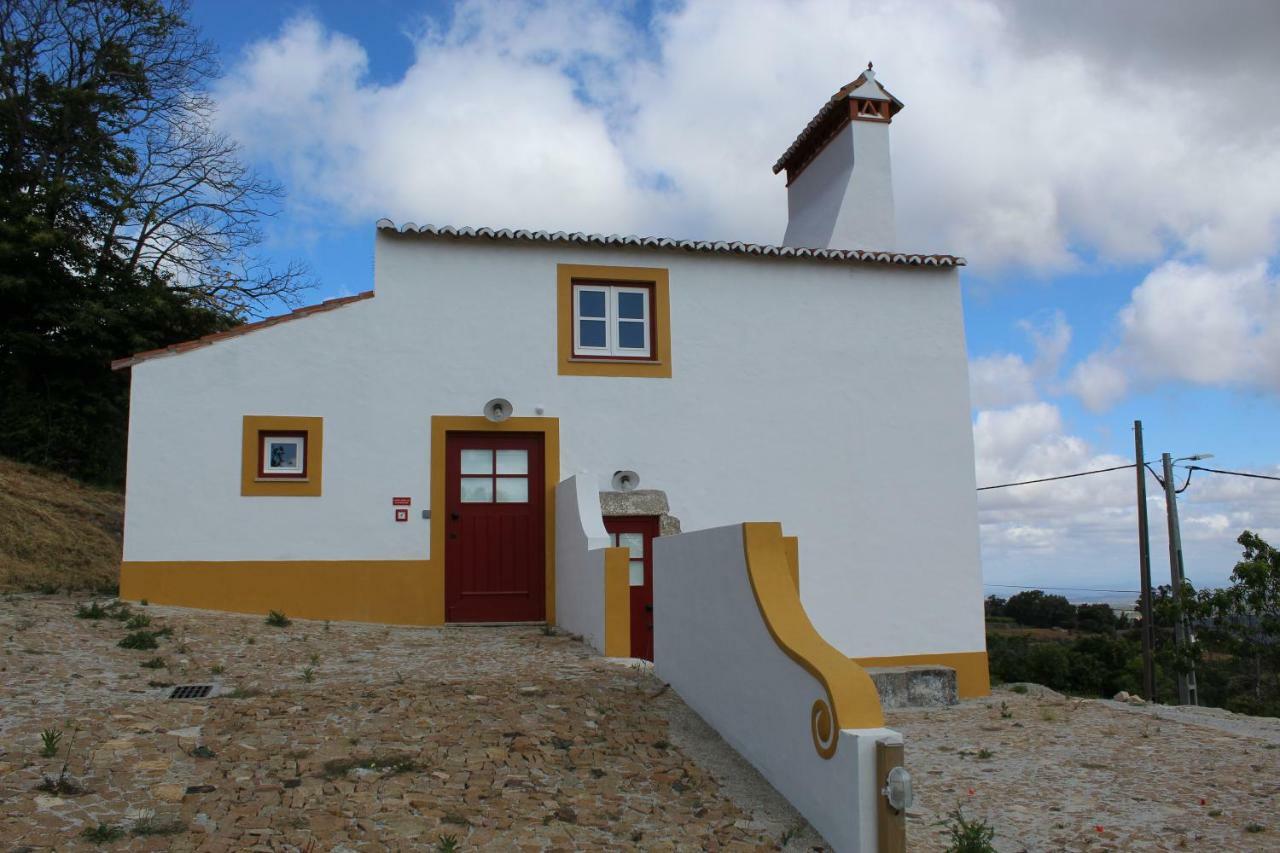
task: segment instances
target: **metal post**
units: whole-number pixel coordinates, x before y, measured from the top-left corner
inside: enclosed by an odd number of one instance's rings
[[[1154,676],[1152,595],[1148,515],[1143,442],[1142,421],[1134,420],[1139,548],[1141,592],[1141,638],[1143,661],[1143,697],[1149,702],[1155,702],[1155,681]]]
[[[1182,595],[1184,579],[1183,562],[1176,498],[1176,485],[1174,481],[1171,454],[1165,452],[1162,457],[1168,526],[1171,580],[1174,600],[1178,607],[1179,615],[1175,623],[1175,646],[1182,647],[1191,642],[1188,620],[1182,609]],[[1185,673],[1178,673],[1179,705],[1198,705],[1194,668]]]

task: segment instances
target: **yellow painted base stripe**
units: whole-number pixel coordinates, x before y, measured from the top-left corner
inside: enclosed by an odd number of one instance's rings
[[[409,625],[442,624],[442,603],[432,599],[441,585],[436,575],[441,569],[436,563],[424,561],[298,561],[124,562],[121,568],[120,597],[132,601],[146,599],[150,603],[247,613],[265,613],[274,608],[292,617]]]
[[[820,636],[803,608],[780,524],[755,522],[743,524],[744,548],[749,578],[759,612],[770,634],[781,650],[817,679],[827,696],[814,703],[812,719],[815,746],[825,759],[835,755],[838,731],[843,728],[871,728],[883,726],[884,720],[877,691],[869,674]]]
[[[629,562],[630,549],[621,547],[605,548],[605,623],[604,652],[607,657],[631,657],[631,646]]]
[[[855,662],[864,667],[890,667],[914,665],[941,665],[953,668],[956,672],[958,693],[961,699],[982,697],[990,695],[990,678],[987,652],[983,651],[969,652],[944,653],[875,657],[862,657],[852,658]]]

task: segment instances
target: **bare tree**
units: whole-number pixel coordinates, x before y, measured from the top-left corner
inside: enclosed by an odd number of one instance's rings
[[[187,22],[187,0],[0,0],[0,41],[3,45],[0,109],[7,112],[0,161],[9,176],[11,197],[27,199],[43,221],[73,224],[96,249],[96,258],[81,265],[80,273],[98,283],[121,270],[162,281],[198,303],[229,316],[263,315],[279,304],[296,304],[301,291],[312,286],[307,270],[297,262],[276,269],[257,255],[263,241],[262,222],[277,212],[282,188],[244,165],[237,143],[215,129],[215,105],[206,88],[218,71],[214,50]]]

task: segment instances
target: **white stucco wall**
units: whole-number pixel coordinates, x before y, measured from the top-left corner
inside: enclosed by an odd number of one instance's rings
[[[602,655],[605,651],[605,550],[612,542],[604,527],[600,507],[599,490],[594,476],[580,474],[569,477],[556,486],[556,622],[568,633],[581,635],[584,641]]]
[[[902,742],[899,733],[884,728],[843,730],[832,758],[821,758],[812,741],[810,718],[811,704],[827,695],[817,679],[786,655],[770,636],[753,597],[745,560],[741,524],[655,539],[654,600],[655,673],[784,795],[837,851],[876,851],[875,814],[876,800],[875,741]]]
[[[645,487],[665,490],[686,531],[751,520],[778,520],[801,539],[801,595],[815,625],[832,642],[854,657],[980,650],[984,645],[966,353],[956,270],[855,265],[817,261],[567,246],[445,242],[381,232],[376,241],[376,298],[134,366],[125,541],[125,560],[422,559],[429,556],[429,450],[431,415],[477,414],[492,396],[508,397],[519,415],[532,415],[536,405],[560,420],[561,472],[637,470]],[[674,373],[671,379],[558,376],[556,366],[556,263],[668,267]],[[317,498],[241,497],[239,490],[243,414],[322,416],[325,420],[324,496]],[[390,498],[413,496],[410,523],[394,523]]]

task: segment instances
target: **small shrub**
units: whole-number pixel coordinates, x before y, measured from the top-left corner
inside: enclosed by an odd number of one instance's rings
[[[125,627],[129,629],[139,629],[148,627],[151,623],[150,617],[144,614],[137,614],[130,617],[125,623]]]
[[[1219,817],[1222,815],[1222,811],[1219,809],[1212,809],[1207,813],[1209,817]]]
[[[220,664],[216,664],[210,667],[210,673],[213,675],[222,675],[225,671],[225,667]]]
[[[309,666],[302,669],[301,676],[302,680],[306,683],[312,683],[315,679],[314,669]]]
[[[180,820],[159,821],[153,816],[147,816],[135,822],[131,829],[131,834],[135,836],[165,836],[181,834],[187,831],[187,825]]]
[[[980,748],[976,754],[976,757],[980,760],[988,760],[992,758],[994,754],[992,751],[986,748]]]
[[[75,614],[76,618],[98,620],[104,618],[108,615],[107,610],[96,601],[86,605],[80,605],[77,609]]]
[[[43,583],[36,586],[37,591],[45,595],[56,595],[61,589],[60,585],[53,583]],[[68,594],[70,594],[71,590],[68,590]]]
[[[1040,716],[1043,721],[1048,722],[1053,722],[1057,721],[1057,713],[1051,708],[1045,707],[1040,710]]]
[[[149,606],[149,601],[145,598],[144,598],[140,600],[139,604],[142,606]]]
[[[317,653],[312,653],[309,658],[310,662],[313,666],[319,664],[321,660],[321,656]]]
[[[157,638],[162,637],[166,637],[172,635],[173,629],[169,627],[161,627],[152,632]]]
[[[57,754],[63,735],[62,730],[50,729],[44,729],[40,735],[42,744],[41,753],[42,757],[52,757]]]
[[[451,834],[441,834],[438,838],[437,842],[435,846],[436,853],[455,853],[459,848],[459,842],[456,836]]]
[[[274,627],[286,627],[292,623],[283,612],[275,610],[270,610],[265,620],[265,624]]]
[[[980,818],[970,820],[966,818],[961,808],[957,806],[940,825],[947,829],[948,839],[947,853],[995,853],[995,848],[992,843],[995,833],[993,828]]]
[[[95,827],[86,827],[81,834],[84,839],[92,843],[100,845],[116,841],[124,837],[125,833],[119,826],[99,824]]]
[[[1266,827],[1260,824],[1251,822],[1245,826],[1245,830],[1247,833],[1254,834],[1264,832]]]
[[[1006,701],[1002,701],[1000,705],[1000,717],[1003,719],[1011,719],[1013,716],[1012,710],[1011,712]]]
[[[137,650],[147,650],[159,648],[155,633],[146,631],[137,631],[125,636],[117,645],[122,648]]]
[[[157,680],[148,680],[148,687],[153,688],[169,688],[174,686],[173,682]]]
[[[255,687],[238,687],[226,693],[220,694],[223,698],[237,699],[252,698],[262,695],[262,690]]]
[[[161,657],[157,656],[141,663],[140,666],[144,668],[153,669],[163,669],[166,665],[165,660]]]
[[[355,769],[377,770],[392,775],[414,772],[419,768],[416,762],[408,756],[388,754],[362,758],[331,759],[323,764],[322,774],[330,779],[338,778]],[[448,822],[447,815],[443,822]]]
[[[1013,692],[1019,694],[1027,694],[1028,690],[1027,686],[1023,684],[1016,684],[1009,688]]]

